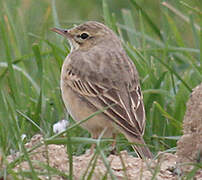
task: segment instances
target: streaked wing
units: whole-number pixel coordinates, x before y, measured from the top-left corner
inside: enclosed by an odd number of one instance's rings
[[[143,124],[144,120],[144,118],[140,118],[140,117],[144,117],[144,107],[142,101],[142,97],[137,88],[136,89],[129,92],[128,90],[128,99],[130,106],[129,110],[125,104],[125,100],[119,90],[113,87],[109,88],[94,82],[90,82],[85,80],[83,80],[76,75],[71,73],[72,72],[68,72],[68,80],[67,82],[70,87],[78,93],[84,98],[92,105],[96,107],[96,109],[103,109],[103,108],[108,106],[113,105],[104,112],[109,118],[111,120],[119,126],[125,131],[130,134],[136,137],[137,137],[141,136],[144,130]]]
[[[131,103],[132,113],[134,117],[134,119],[138,124],[138,125],[140,128],[141,133],[144,134],[145,124],[145,111],[143,101],[143,96],[141,92],[141,90],[139,86],[139,85],[135,87],[131,90],[129,90]]]

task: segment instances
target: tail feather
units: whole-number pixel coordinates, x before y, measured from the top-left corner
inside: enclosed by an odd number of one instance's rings
[[[143,159],[146,158],[152,159],[153,157],[153,155],[146,145],[132,145],[132,147],[135,151],[138,156]]]
[[[145,143],[143,138],[142,137],[138,138],[139,139],[130,136],[126,136],[129,141],[129,142],[134,143],[136,143],[136,145],[132,145],[132,147],[139,157],[143,159],[146,158],[152,159],[153,157],[153,155]]]

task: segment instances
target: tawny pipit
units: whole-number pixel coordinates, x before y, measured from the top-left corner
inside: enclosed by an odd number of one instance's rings
[[[117,132],[117,130],[125,135],[128,140],[133,143],[137,143],[137,145],[133,145],[133,147],[139,156],[151,158],[152,154],[146,146],[142,136],[143,136],[145,127],[145,113],[143,101],[143,98],[139,84],[137,71],[133,63],[127,55],[115,33],[103,24],[94,21],[90,21],[71,29],[65,30],[54,28],[52,30],[62,35],[68,39],[71,45],[71,53],[66,58],[62,66],[61,79],[61,83],[62,97],[68,111],[73,118],[77,121],[83,120],[93,113],[110,105],[115,104],[103,112],[95,116],[82,124],[82,126],[90,132],[93,138],[97,138],[102,132],[105,129],[104,137],[114,136]]]

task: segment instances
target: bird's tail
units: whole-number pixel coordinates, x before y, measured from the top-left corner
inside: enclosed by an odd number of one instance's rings
[[[143,138],[142,137],[138,138],[139,139],[129,136],[131,137],[127,137],[128,140],[132,143],[136,143],[136,145],[132,145],[132,147],[135,151],[139,157],[143,159],[146,158],[152,159],[153,157],[153,155],[145,143]]]

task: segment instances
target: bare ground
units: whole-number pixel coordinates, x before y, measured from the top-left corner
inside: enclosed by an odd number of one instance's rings
[[[118,180],[133,180],[138,179],[149,180],[153,178],[158,180],[165,179],[173,180],[178,179],[195,167],[189,163],[196,163],[202,161],[202,84],[193,90],[193,92],[187,104],[187,109],[183,123],[183,134],[184,134],[178,142],[177,150],[177,154],[165,153],[159,153],[157,160],[144,160],[132,156],[127,153],[127,151],[123,151],[118,155],[111,155],[107,157],[108,163],[109,161],[111,170]],[[46,164],[49,163],[49,166],[56,168],[62,172],[69,173],[69,160],[67,154],[65,145],[52,145],[54,144],[46,146],[44,145],[34,150],[30,157],[30,158],[34,163],[34,169],[41,172],[46,171],[39,162]],[[96,165],[93,168],[92,180],[99,180],[103,178],[103,176],[107,176],[107,179],[111,179],[110,173],[107,169],[101,156],[94,157],[87,152],[80,156],[73,156],[73,175],[75,180],[80,179],[85,176],[87,178],[91,171],[94,161]],[[30,142],[26,144],[26,148],[32,148],[34,145],[43,140],[42,136],[38,134],[33,137]],[[16,171],[29,169],[29,165],[27,161],[24,161],[15,168]],[[194,179],[202,179],[202,170],[198,169]],[[51,180],[57,180],[64,179],[64,177],[59,175],[55,176],[53,175]],[[12,155],[7,158],[8,162],[12,161],[19,155],[18,154]],[[41,175],[40,179],[47,179],[47,177]]]
[[[171,154],[167,153],[163,154],[156,160],[143,160],[139,158],[131,156],[126,151],[122,151],[119,156],[117,155],[111,155],[107,157],[108,162],[110,162],[110,167],[117,179],[121,180],[124,179],[132,180],[137,179],[143,179],[148,180],[152,179],[153,174],[155,174],[155,170],[158,172],[155,179],[176,179],[177,175],[171,171],[176,166],[176,155]],[[45,164],[49,161],[49,166],[56,168],[61,171],[65,172],[69,172],[69,160],[67,154],[65,145],[48,145],[46,148],[44,145],[34,150],[30,158],[33,162],[35,169],[43,172],[43,168],[39,165],[39,161]],[[89,150],[86,153],[80,156],[73,156],[73,172],[75,180],[80,179],[86,174],[86,178],[90,172],[93,165],[90,162],[94,159],[92,155],[89,154]],[[108,172],[101,156],[98,156],[96,163],[95,169],[93,171],[93,175],[92,180],[97,180],[102,179],[103,176],[107,174],[107,179],[111,179],[109,172]],[[38,134],[33,137],[30,142],[26,144],[26,148],[31,148],[44,138]],[[16,171],[20,169],[25,170],[29,170],[29,165],[27,161],[20,163],[16,168],[15,167]],[[63,179],[63,176],[52,176],[52,179],[55,180]],[[16,157],[9,156],[7,160],[11,162]],[[44,180],[48,178],[44,176],[39,177]],[[92,165],[89,169],[88,167],[90,163]]]

